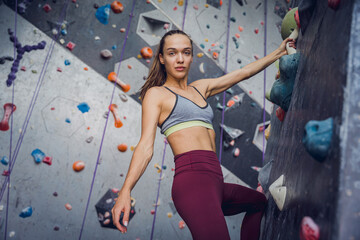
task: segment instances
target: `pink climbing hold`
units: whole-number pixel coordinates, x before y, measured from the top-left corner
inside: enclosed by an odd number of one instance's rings
[[[10,103],[6,103],[4,106],[4,115],[2,121],[0,123],[0,130],[3,131],[7,131],[9,128],[9,119],[12,113],[16,110],[16,106],[14,104]]]
[[[240,34],[236,33],[235,36],[236,38],[240,38]]]
[[[24,66],[22,66],[21,69],[22,71],[26,71],[26,67]]]
[[[318,226],[313,220],[311,217],[306,216],[302,219],[301,223],[300,234],[300,240],[318,240],[320,237],[320,231]]]
[[[240,149],[239,148],[235,148],[233,152],[234,157],[238,157],[240,153]]]
[[[52,165],[52,157],[48,156],[45,156],[43,160],[43,162],[49,165]]]
[[[285,111],[280,107],[278,107],[276,111],[276,115],[281,122],[284,120],[285,115]]]

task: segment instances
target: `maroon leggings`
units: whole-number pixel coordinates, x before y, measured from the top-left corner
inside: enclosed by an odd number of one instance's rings
[[[246,240],[259,239],[261,220],[267,200],[263,194],[249,188],[236,184],[224,183],[221,167],[218,159],[216,155],[213,151],[203,150],[194,150],[175,156],[175,173],[172,188],[172,196],[176,209],[189,228],[194,240],[225,240],[230,238],[226,222],[224,216],[234,215],[242,212],[246,212],[241,229],[241,240]]]

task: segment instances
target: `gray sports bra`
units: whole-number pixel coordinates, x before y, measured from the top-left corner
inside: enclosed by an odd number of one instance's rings
[[[212,122],[214,115],[211,107],[207,102],[206,106],[202,107],[199,106],[189,99],[177,94],[165,86],[163,86],[167,89],[174,94],[175,94],[176,98],[175,104],[170,114],[161,125],[161,133],[167,136],[174,132],[188,127],[197,126],[202,126],[213,129]],[[193,86],[192,86],[202,97],[206,102],[206,100],[198,90]]]

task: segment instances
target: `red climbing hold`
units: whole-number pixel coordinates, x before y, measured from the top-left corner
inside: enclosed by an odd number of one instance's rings
[[[4,115],[2,121],[0,123],[0,130],[3,131],[7,131],[9,128],[9,119],[12,113],[16,110],[16,106],[11,103],[8,103],[4,104]]]
[[[337,10],[339,6],[340,2],[340,0],[328,0],[328,6],[334,10]]]
[[[46,156],[43,158],[43,162],[49,165],[52,165],[52,157],[48,156]]]
[[[43,7],[43,10],[47,13],[51,11],[52,10],[49,4],[45,4]]]
[[[320,233],[319,228],[315,222],[313,221],[311,217],[305,216],[302,220],[301,224],[300,235],[300,240],[318,240],[320,237]]]
[[[285,111],[280,107],[278,107],[276,111],[276,115],[281,122],[284,120],[285,115]]]
[[[258,35],[259,30],[257,27],[254,31],[256,35],[257,33]]]
[[[66,46],[68,49],[72,51],[74,48],[76,44],[70,41],[69,41],[67,45]]]

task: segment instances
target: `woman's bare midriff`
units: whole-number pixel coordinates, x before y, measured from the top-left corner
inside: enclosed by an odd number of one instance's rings
[[[210,129],[200,126],[196,126],[192,127],[186,128],[173,133],[166,138],[171,147],[174,155],[175,156],[179,154],[193,150],[208,150],[216,152],[215,143],[215,134],[214,130]]]

